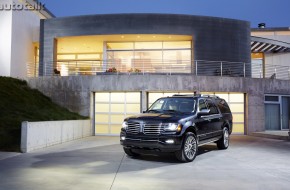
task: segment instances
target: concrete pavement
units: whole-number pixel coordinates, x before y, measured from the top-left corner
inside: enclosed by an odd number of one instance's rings
[[[221,151],[216,148],[215,144],[207,145],[200,148],[199,154],[193,162],[189,163],[179,163],[172,155],[168,154],[157,156],[148,155],[135,159],[125,156],[120,145],[118,137],[92,137],[59,145],[40,151],[36,151],[32,153],[22,154],[0,160],[0,190],[27,190],[51,190],[67,190],[65,189],[75,190],[80,189],[84,190],[95,189],[106,190],[110,189],[119,190],[125,190],[130,189],[134,190],[143,189],[150,190],[191,189],[251,189],[276,190],[289,189],[290,185],[290,141],[285,141],[245,136],[231,136],[230,149]]]

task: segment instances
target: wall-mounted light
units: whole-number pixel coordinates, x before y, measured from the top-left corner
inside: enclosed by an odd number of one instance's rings
[[[265,28],[266,27],[266,23],[259,23],[258,26],[258,28]]]

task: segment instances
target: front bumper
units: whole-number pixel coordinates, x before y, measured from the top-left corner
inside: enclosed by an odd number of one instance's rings
[[[128,148],[146,150],[162,152],[174,152],[181,149],[182,141],[182,136],[180,135],[162,135],[156,136],[136,135],[131,135],[124,133],[126,132],[121,132],[120,137],[120,144]]]

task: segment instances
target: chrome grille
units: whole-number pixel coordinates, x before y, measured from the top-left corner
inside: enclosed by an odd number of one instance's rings
[[[143,130],[144,134],[149,135],[158,135],[162,132],[164,128],[163,127],[160,123],[151,124],[149,123],[150,124],[146,124],[145,123],[144,128]]]
[[[128,122],[127,125],[128,123],[127,131],[126,129],[127,133],[135,134],[138,134],[140,130],[140,123],[136,122]]]

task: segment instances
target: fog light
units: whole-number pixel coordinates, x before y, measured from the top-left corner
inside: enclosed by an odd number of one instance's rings
[[[167,144],[174,144],[174,140],[170,139],[169,139],[165,141]]]
[[[125,141],[124,140],[127,138],[125,136],[121,136],[121,140]]]

